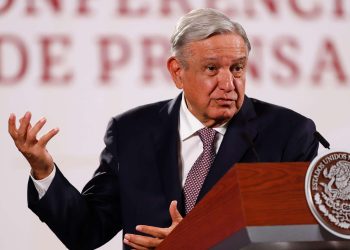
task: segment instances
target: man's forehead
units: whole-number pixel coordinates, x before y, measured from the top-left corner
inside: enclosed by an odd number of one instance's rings
[[[213,35],[207,38],[193,42],[194,44],[197,43],[205,45],[208,45],[213,44],[211,45],[218,44],[222,44],[231,45],[235,44],[241,46],[239,45],[245,46],[245,44],[244,40],[239,34],[233,33],[222,33],[224,34],[219,34]]]
[[[214,62],[222,60],[224,60],[236,62],[245,62],[247,60],[247,56],[236,57],[228,56],[206,56],[206,55],[202,57],[202,60],[206,62]]]

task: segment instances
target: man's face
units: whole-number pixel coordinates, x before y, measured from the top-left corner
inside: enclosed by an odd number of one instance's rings
[[[179,76],[175,82],[178,88],[183,89],[186,102],[191,113],[205,125],[209,127],[213,127],[218,126],[226,122],[234,116],[242,106],[244,98],[247,61],[248,57],[248,50],[243,38],[238,35],[230,33],[226,34],[215,35],[207,39],[190,43],[185,49],[185,60],[187,63],[186,67],[182,66],[179,67],[178,76]]]

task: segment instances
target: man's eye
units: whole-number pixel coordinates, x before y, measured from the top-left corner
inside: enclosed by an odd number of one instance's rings
[[[210,71],[215,71],[216,70],[216,66],[210,65],[211,66],[207,66],[207,69]]]
[[[234,72],[239,72],[243,70],[243,65],[235,65],[230,69]]]

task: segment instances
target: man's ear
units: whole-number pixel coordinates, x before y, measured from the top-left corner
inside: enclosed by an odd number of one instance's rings
[[[170,74],[177,88],[181,89],[183,88],[183,84],[182,73],[184,69],[182,65],[178,59],[173,56],[167,60],[167,67]]]

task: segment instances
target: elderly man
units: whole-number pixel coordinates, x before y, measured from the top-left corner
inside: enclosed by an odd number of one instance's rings
[[[167,63],[168,69],[177,88],[182,89],[182,93],[174,99],[142,106],[115,117],[110,121],[105,137],[106,146],[101,155],[100,164],[94,176],[80,193],[67,181],[45,148],[50,139],[59,131],[55,128],[39,139],[35,138],[45,123],[45,119],[40,120],[32,127],[30,123],[31,113],[26,113],[17,129],[15,125],[15,115],[11,115],[9,121],[9,131],[19,149],[31,165],[31,175],[28,186],[28,200],[30,209],[43,220],[69,249],[92,249],[104,244],[123,228],[125,248],[146,249],[156,247],[232,166],[238,162],[249,162],[308,161],[317,155],[318,144],[313,135],[316,127],[312,121],[290,110],[245,96],[245,86],[248,57],[251,46],[243,28],[218,11],[210,9],[199,9],[190,12],[181,18],[171,39],[172,47],[172,54]]]

